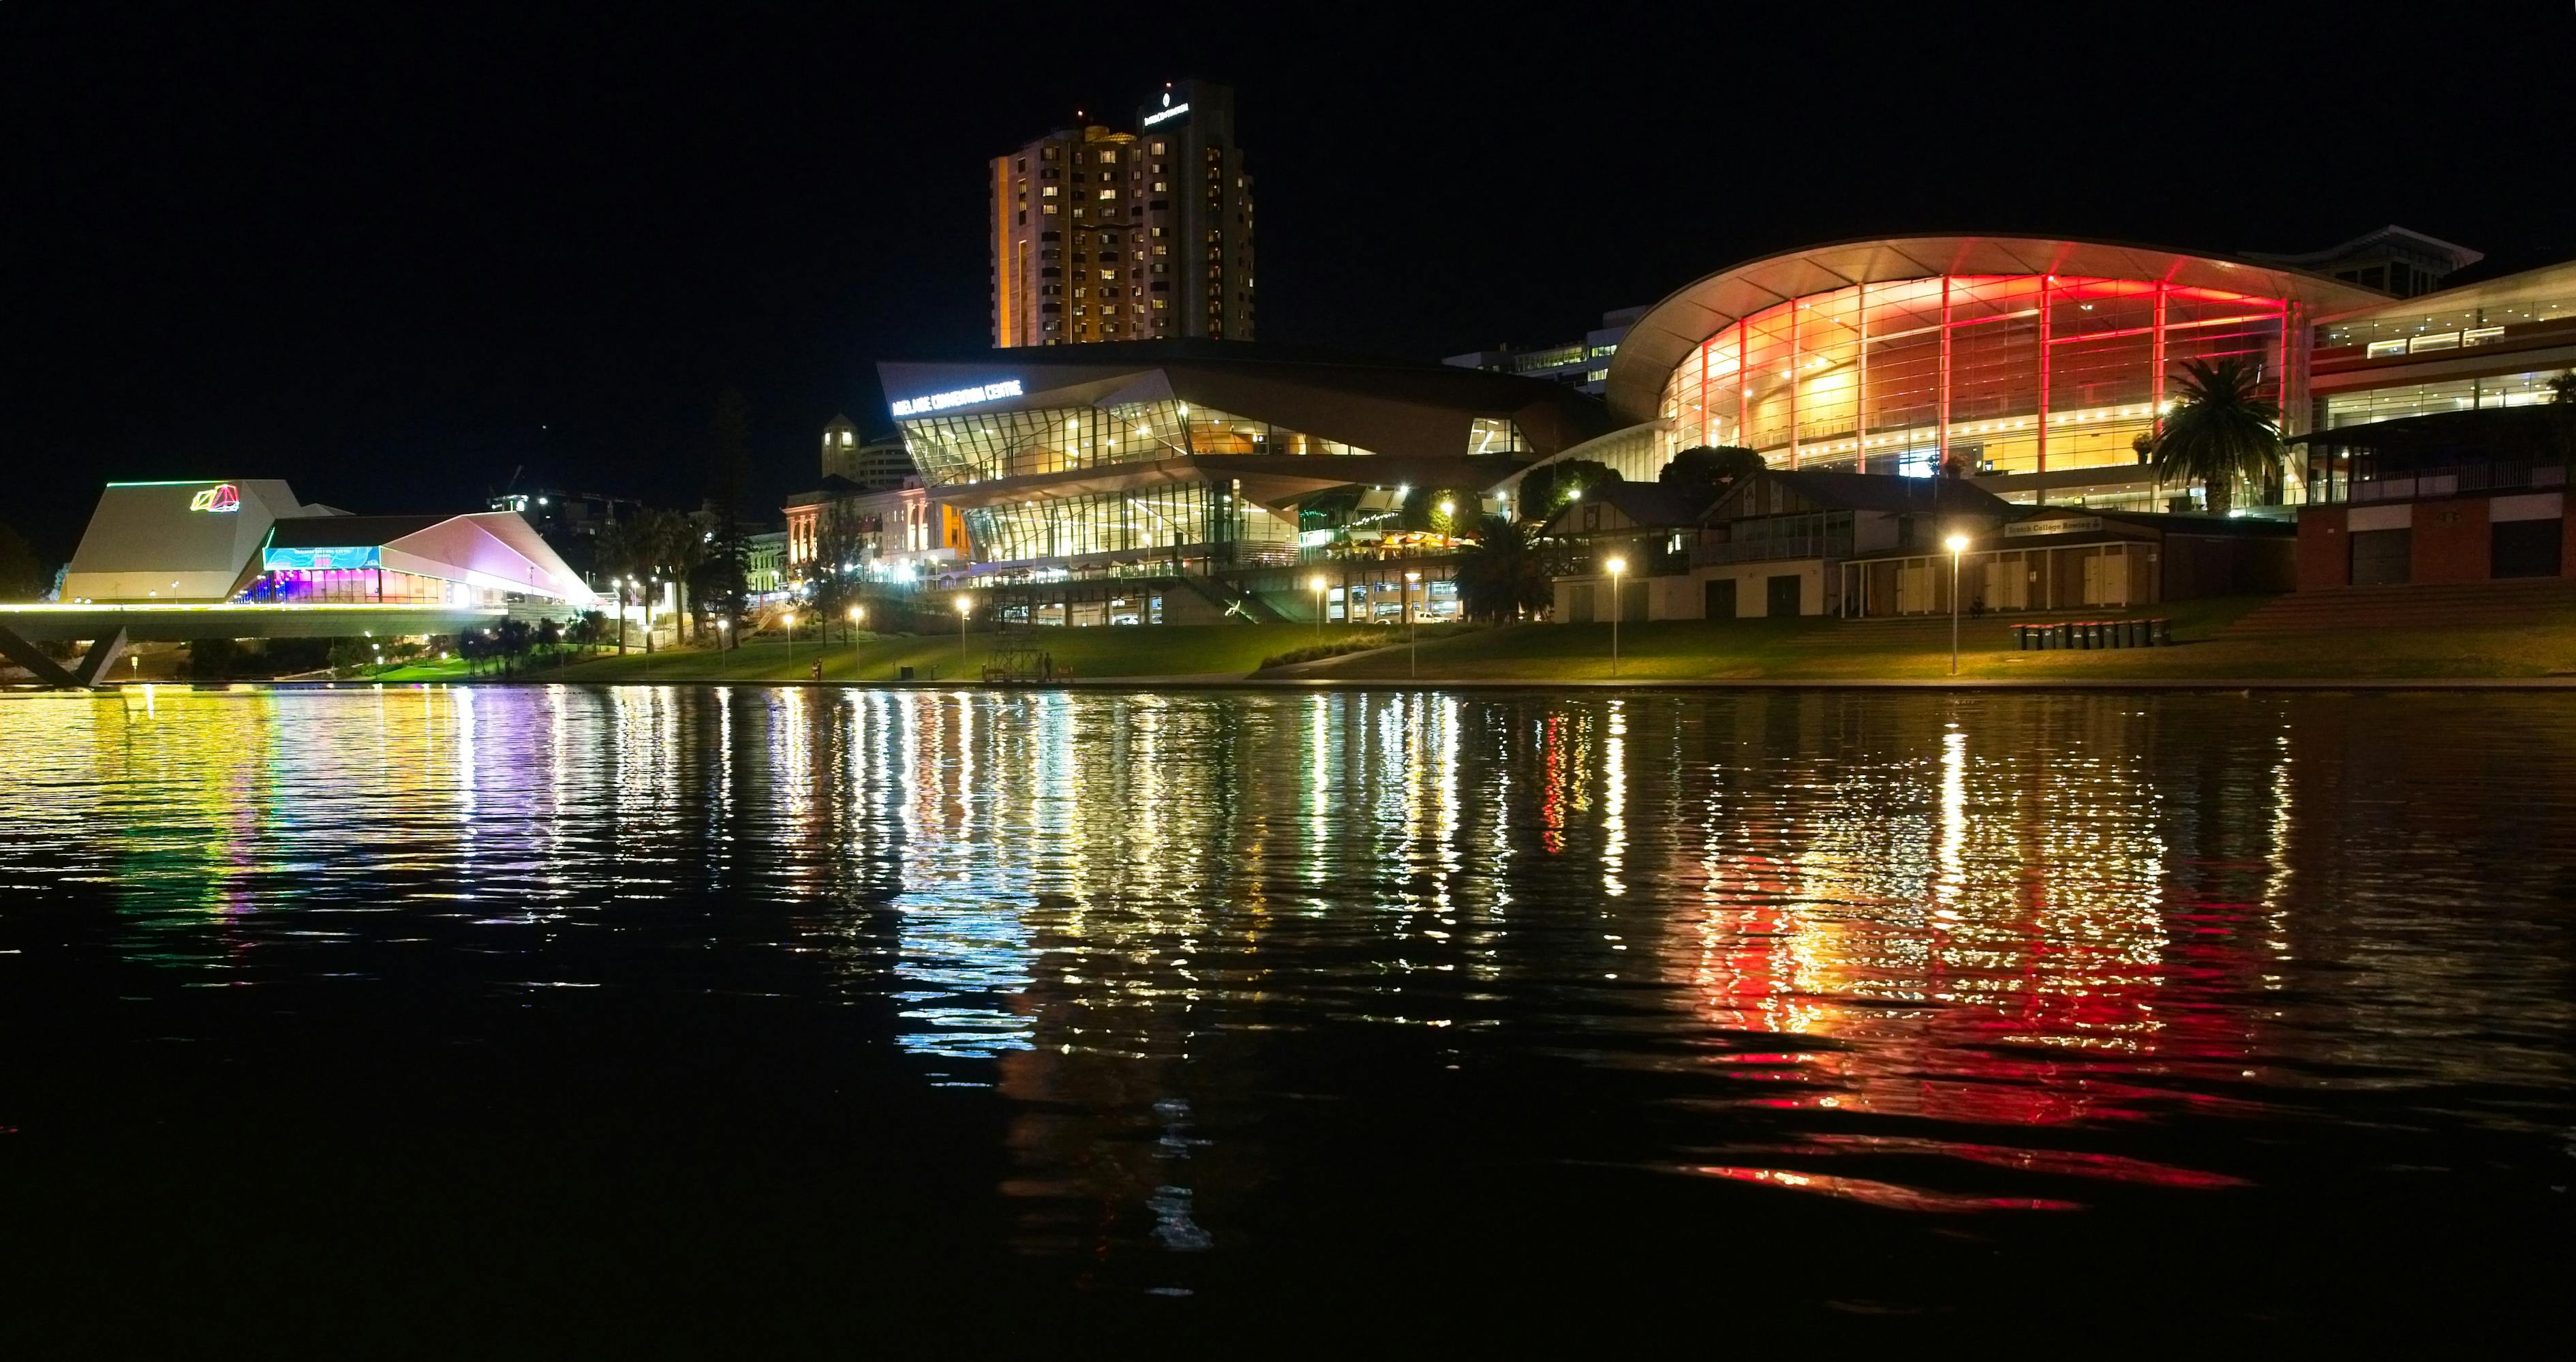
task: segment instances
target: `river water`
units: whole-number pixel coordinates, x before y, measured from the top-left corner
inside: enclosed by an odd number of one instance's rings
[[[1433,1330],[2048,1321],[2061,1344],[2183,1317],[2299,1327],[2421,1313],[2494,1322],[2558,1310],[2576,1168],[2576,701],[2539,695],[2359,694],[900,692],[747,687],[171,691],[0,698],[1,1183],[18,1307],[116,1340],[214,1335],[482,1343],[560,1327],[716,1348],[911,1334],[956,1344],[1098,1326],[1237,1339],[1354,1324]]]

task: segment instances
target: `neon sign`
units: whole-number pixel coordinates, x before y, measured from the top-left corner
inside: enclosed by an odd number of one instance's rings
[[[188,510],[199,512],[233,513],[239,510],[240,500],[237,488],[233,484],[225,483],[199,491],[192,497]]]
[[[1151,127],[1189,112],[1191,105],[1185,101],[1159,110],[1146,116],[1141,123],[1146,127]],[[1168,94],[1163,97],[1168,102],[1169,98]]]
[[[892,414],[900,418],[967,405],[1023,395],[1021,380],[1010,379],[997,382],[914,398],[899,400],[892,403]]]
[[[352,547],[269,548],[264,555],[264,568],[269,571],[292,570],[331,570],[380,567],[382,551],[377,546]]]

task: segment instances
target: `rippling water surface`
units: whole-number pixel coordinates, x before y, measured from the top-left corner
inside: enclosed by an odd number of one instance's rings
[[[1175,694],[537,688],[27,696],[0,699],[1,1185],[19,1293],[129,1324],[137,1300],[249,1328],[501,1337],[581,1315],[700,1342],[840,1339],[896,1330],[961,1340],[1084,1319],[1183,1330],[1379,1319],[1789,1322],[1917,1315],[2105,1321],[2185,1314],[2296,1321],[2423,1306],[2503,1318],[2554,1299],[2568,1258],[2575,1032],[2576,703],[2522,696]]]

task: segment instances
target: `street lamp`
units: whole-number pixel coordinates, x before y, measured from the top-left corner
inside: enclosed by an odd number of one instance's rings
[[[1954,533],[1943,541],[1952,554],[1953,568],[1951,587],[1952,640],[1950,674],[1955,677],[1958,673],[1960,604],[1959,587],[1961,557],[1970,540],[1967,535]]]
[[[962,680],[967,662],[967,630],[972,608],[971,597],[963,592],[956,596],[954,603],[959,618],[960,640],[960,667]]]
[[[1315,629],[1317,642],[1321,642],[1321,626],[1325,616],[1325,603],[1326,579],[1321,573],[1311,575],[1308,585],[1314,593],[1316,602]]]
[[[1613,591],[1613,608],[1611,654],[1611,677],[1616,678],[1618,674],[1619,656],[1619,631],[1622,609],[1621,579],[1627,565],[1623,557],[1614,556],[1607,560],[1606,567],[1611,576]]]
[[[719,652],[720,676],[726,675],[729,671],[728,643],[730,619],[720,618],[715,622],[719,632]]]
[[[1407,625],[1408,645],[1408,677],[1418,676],[1418,647],[1416,641],[1417,614],[1412,599],[1414,585],[1420,582],[1421,574],[1417,571],[1405,572],[1404,611]]]
[[[860,653],[859,628],[864,619],[864,606],[852,605],[848,613],[852,626],[851,632],[853,645],[853,678],[856,679],[860,663]]]
[[[793,669],[793,630],[796,618],[793,611],[782,613],[782,625],[786,639],[786,655],[788,674],[792,679]]]

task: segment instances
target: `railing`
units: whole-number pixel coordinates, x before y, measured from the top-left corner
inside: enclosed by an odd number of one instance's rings
[[[2324,503],[2365,503],[2414,500],[2480,492],[2563,488],[2569,482],[2569,467],[2563,463],[2507,461],[2422,469],[2404,475],[2350,480],[2319,478],[2310,480],[2310,501]]]
[[[1692,547],[1689,557],[1692,566],[1708,566],[1750,562],[1815,558],[1843,558],[1853,554],[1853,540],[1849,534],[1702,544]]]

